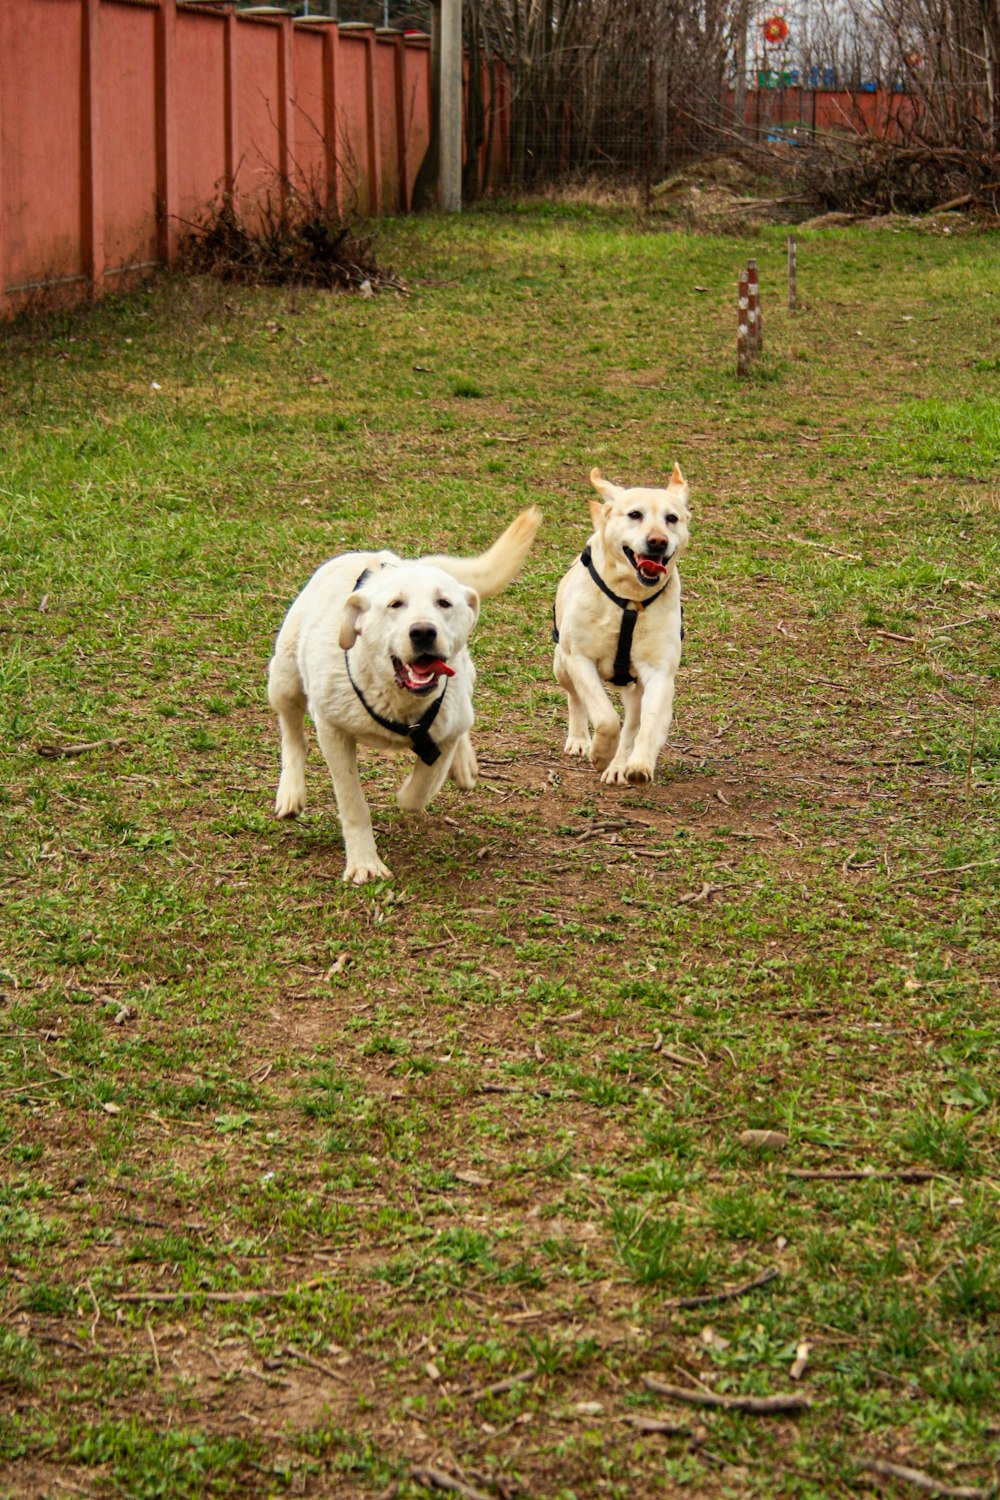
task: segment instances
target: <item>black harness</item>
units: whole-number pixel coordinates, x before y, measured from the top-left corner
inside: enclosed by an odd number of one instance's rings
[[[622,612],[622,620],[618,638],[611,682],[615,686],[624,687],[637,681],[631,671],[631,646],[639,614],[664,593],[669,585],[669,580],[655,594],[644,600],[630,600],[617,595],[608,587],[595,568],[589,543],[583,549],[580,559],[595,584]],[[553,612],[553,640],[558,644],[559,634]],[[683,623],[681,634],[683,640]]]
[[[358,698],[372,719],[387,731],[409,739],[414,753],[424,764],[431,766],[440,757],[441,751],[428,732],[441,707],[447,687],[447,677],[441,692],[415,724],[409,725],[401,721],[395,721],[385,718],[373,709],[352,676],[349,661],[349,653],[345,650],[344,657],[348,678]]]

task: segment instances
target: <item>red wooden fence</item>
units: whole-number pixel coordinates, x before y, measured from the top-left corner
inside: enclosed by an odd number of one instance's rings
[[[373,214],[407,209],[430,134],[430,41],[366,26],[240,13],[216,0],[0,0],[0,316],[9,315],[40,291],[79,297],[122,285],[123,279],[174,260],[182,231],[224,193],[236,194],[245,212],[265,198],[308,184],[345,211]]]

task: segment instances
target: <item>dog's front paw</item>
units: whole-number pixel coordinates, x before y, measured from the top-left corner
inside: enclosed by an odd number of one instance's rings
[[[627,785],[629,780],[625,764],[616,758],[611,763],[601,774],[601,783],[608,785]]]
[[[654,778],[654,767],[647,762],[631,760],[625,768],[625,779],[630,783],[636,785],[651,783]]]
[[[303,811],[306,805],[306,791],[303,783],[296,780],[291,780],[287,782],[282,778],[278,786],[275,803],[275,812],[279,820],[294,817]]]
[[[343,881],[359,885],[375,879],[390,879],[392,871],[374,854],[355,859],[348,858],[343,875]]]
[[[478,777],[478,761],[471,741],[466,737],[458,743],[451,765],[449,775],[457,787],[462,790],[472,790],[476,785]]]
[[[603,730],[599,729],[595,732],[590,750],[590,761],[597,770],[604,771],[613,761],[619,738],[619,728],[615,726],[614,730]]]
[[[591,741],[589,736],[585,737],[569,736],[566,740],[564,746],[564,753],[573,757],[585,758],[589,755],[591,747]]]

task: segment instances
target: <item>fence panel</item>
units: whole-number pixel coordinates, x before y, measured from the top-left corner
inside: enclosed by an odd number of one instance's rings
[[[82,122],[83,14],[80,0],[45,0],[40,4],[0,4],[0,248],[0,295],[23,297],[43,281],[78,292],[85,275],[81,229],[84,208],[81,176]]]
[[[79,297],[121,283],[122,274],[173,261],[182,227],[198,220],[223,192],[234,192],[246,214],[295,186],[312,188],[346,212],[379,213],[405,208],[430,137],[430,52],[426,38],[376,32],[371,26],[249,15],[179,0],[0,0],[0,316],[12,314],[38,291]]]
[[[101,24],[98,63],[92,79],[98,102],[99,126],[97,148],[101,156],[103,271],[105,280],[156,264],[158,257],[158,230],[156,212],[158,193],[156,13],[154,6],[113,5],[113,25]]]

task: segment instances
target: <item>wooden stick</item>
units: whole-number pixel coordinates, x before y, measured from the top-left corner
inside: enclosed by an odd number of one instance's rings
[[[772,1267],[756,1277],[731,1289],[705,1293],[685,1298],[672,1299],[664,1305],[673,1308],[693,1308],[716,1302],[735,1300],[748,1292],[764,1286],[780,1276],[778,1267]]]
[[[344,1384],[353,1384],[347,1376],[321,1361],[290,1345],[286,1345],[284,1351],[286,1355],[311,1368],[316,1370],[337,1382]]]
[[[841,550],[831,545],[818,542],[788,533],[788,539],[800,545],[812,547],[838,557],[860,562],[864,560],[862,556]]]
[[[992,858],[958,866],[940,866],[920,871],[916,871],[893,877],[889,884],[895,884],[914,879],[924,879],[941,874],[952,874],[963,873],[972,869],[994,866],[1000,863],[998,859]]]
[[[633,1427],[640,1432],[651,1434],[682,1435],[689,1435],[691,1429],[685,1425],[640,1415],[624,1417],[625,1423]]]
[[[882,1477],[895,1479],[942,1497],[948,1497],[952,1500],[987,1500],[996,1493],[992,1487],[986,1489],[961,1485],[950,1485],[938,1480],[925,1472],[887,1461],[874,1459],[861,1461],[860,1467],[862,1471]]]
[[[846,1180],[866,1181],[873,1180],[924,1181],[936,1179],[941,1174],[931,1171],[919,1169],[902,1168],[894,1170],[838,1170],[834,1169],[820,1170],[788,1169],[785,1175],[802,1180]]]
[[[697,1391],[669,1384],[654,1374],[644,1373],[641,1378],[644,1386],[655,1393],[686,1403],[731,1411],[741,1411],[757,1414],[767,1414],[800,1410],[812,1407],[812,1398],[804,1394],[779,1394],[761,1397],[722,1396],[714,1393]]]
[[[536,1370],[532,1367],[523,1370],[511,1376],[470,1392],[470,1398],[473,1402],[477,1402],[488,1397],[503,1394],[519,1384],[534,1378]]]
[[[263,1288],[255,1290],[221,1291],[196,1291],[179,1289],[171,1292],[159,1292],[155,1291],[111,1294],[111,1301],[122,1303],[171,1303],[176,1301],[189,1302],[203,1301],[222,1303],[240,1303],[268,1299],[279,1299],[330,1284],[329,1278],[325,1277],[283,1289]]]
[[[492,1496],[467,1484],[453,1475],[432,1467],[421,1467],[410,1469],[410,1478],[417,1483],[427,1487],[457,1494],[465,1500],[493,1500]]]
[[[78,756],[105,748],[116,748],[127,743],[125,738],[107,738],[89,742],[60,745],[45,743],[37,745],[36,750],[39,755],[48,759],[69,758]]]

